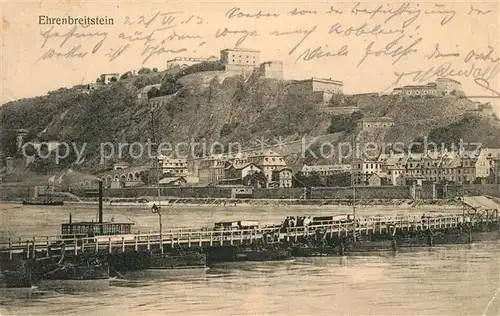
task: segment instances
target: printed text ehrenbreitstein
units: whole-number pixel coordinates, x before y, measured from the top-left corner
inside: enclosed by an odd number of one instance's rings
[[[52,17],[44,15],[39,15],[38,20],[39,25],[85,25],[83,26],[92,25],[114,25],[114,19],[106,16],[102,17],[98,16],[92,17],[87,16],[75,17],[68,16],[66,17]]]

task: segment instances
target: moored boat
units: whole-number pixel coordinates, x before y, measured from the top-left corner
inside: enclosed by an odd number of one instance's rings
[[[259,250],[250,250],[242,251],[237,253],[234,259],[235,262],[244,261],[273,261],[288,260],[292,258],[291,250],[286,249],[263,249]]]
[[[183,253],[167,252],[162,254],[149,251],[137,251],[139,252],[119,253],[115,253],[108,256],[107,261],[111,268],[111,274],[123,278],[142,276],[158,275],[167,274],[172,271],[197,270],[205,271],[207,269],[206,260],[206,254],[194,252]]]
[[[105,260],[109,265],[112,275],[120,276],[124,273],[131,271],[136,271],[152,269],[161,270],[186,269],[200,268],[205,270],[206,266],[206,257],[204,253],[190,252],[185,252],[181,249],[170,249],[164,253],[160,248],[156,248],[148,251],[132,251],[108,254]],[[70,222],[62,224],[62,236],[68,236],[67,243],[73,243],[73,235],[90,237],[95,243],[113,241],[127,241],[134,240],[135,235],[131,233],[133,223],[119,222],[103,222],[102,182],[99,182],[99,217],[98,222],[72,222],[70,216]]]
[[[304,245],[297,245],[292,247],[292,256],[297,257],[314,257],[329,256],[333,256],[341,254],[341,249],[338,247],[327,245],[314,246]]]
[[[60,206],[64,205],[64,201],[60,200],[45,199],[43,200],[23,200],[22,204],[25,205],[29,205],[48,206]]]
[[[2,272],[6,287],[13,288],[28,288],[34,286],[39,286],[41,283],[46,285],[51,281],[96,281],[101,280],[104,282],[109,279],[109,268],[106,262],[101,261],[96,257],[85,257],[65,258],[64,253],[56,262],[54,257],[48,257],[33,259],[23,259],[11,260],[2,262]]]
[[[113,199],[109,201],[109,205],[112,206],[121,206],[140,207],[150,207],[154,205],[155,203],[148,200],[144,198],[124,198],[120,199]]]

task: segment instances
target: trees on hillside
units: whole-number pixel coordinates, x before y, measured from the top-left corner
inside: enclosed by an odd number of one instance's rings
[[[177,80],[176,76],[172,74],[166,74],[163,78],[161,84],[161,86],[159,90],[159,96],[168,95],[173,94],[179,91],[182,87],[182,86]]]
[[[152,72],[151,69],[144,67],[142,68],[137,72],[139,75],[146,74],[150,74]]]
[[[125,73],[121,75],[119,79],[122,80],[127,79],[133,76],[132,72],[130,71],[129,71],[125,72]]]
[[[344,132],[348,133],[353,132],[356,127],[358,119],[359,121],[363,116],[362,112],[357,111],[349,115],[337,115],[332,117],[331,120],[330,126],[328,130],[329,133],[333,133]]]

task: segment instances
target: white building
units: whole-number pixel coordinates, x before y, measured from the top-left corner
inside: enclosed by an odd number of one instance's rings
[[[313,165],[309,166],[304,164],[301,170],[301,174],[305,176],[309,176],[313,173],[318,173],[319,175],[326,176],[343,173],[347,173],[346,172],[350,173],[352,169],[350,164],[341,164],[337,165]]]
[[[187,158],[174,158],[162,155],[159,155],[158,158],[159,167],[162,171],[163,174],[168,174],[174,176],[184,176],[188,175]]]
[[[438,78],[435,82],[431,82],[424,85],[408,85],[401,87],[395,88],[392,93],[397,95],[416,96],[424,96],[428,95],[433,96],[445,96],[454,94],[463,94],[462,86],[460,82],[449,78]]]

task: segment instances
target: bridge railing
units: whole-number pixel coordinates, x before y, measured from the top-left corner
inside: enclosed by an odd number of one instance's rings
[[[31,252],[35,257],[35,251],[43,251],[49,256],[49,248],[54,250],[61,249],[63,243],[65,248],[74,250],[75,254],[91,247],[97,251],[107,249],[110,253],[118,248],[123,251],[127,248],[133,247],[137,249],[147,247],[149,250],[152,246],[159,245],[175,247],[177,245],[206,245],[232,244],[236,241],[240,242],[260,240],[266,236],[280,240],[288,238],[315,234],[321,232],[335,234],[346,234],[355,230],[360,233],[367,232],[389,232],[389,229],[425,230],[457,227],[461,223],[467,223],[473,225],[478,221],[483,221],[484,219],[452,214],[439,216],[422,218],[417,216],[402,216],[361,218],[355,222],[339,222],[316,225],[283,228],[279,225],[262,226],[250,229],[237,229],[224,230],[212,228],[183,228],[164,230],[160,235],[160,232],[153,232],[122,235],[96,236],[92,237],[86,236],[39,236],[28,238],[13,239],[0,243],[0,250],[12,252],[26,252],[29,257]]]
[[[460,215],[453,214],[434,217],[423,218],[416,216],[404,216],[360,218],[357,222],[337,222],[315,225],[283,228],[279,225],[273,225],[258,227],[250,229],[237,229],[224,230],[212,228],[183,228],[164,230],[160,235],[160,232],[153,232],[122,235],[96,236],[92,237],[86,236],[49,236],[13,239],[0,243],[0,249],[12,249],[17,248],[26,249],[47,248],[52,245],[54,249],[60,249],[60,244],[64,243],[67,246],[79,247],[84,248],[92,244],[97,250],[102,247],[113,248],[118,244],[123,247],[133,245],[137,248],[144,245],[148,247],[155,244],[172,245],[181,244],[189,246],[199,244],[207,243],[229,242],[261,239],[266,235],[270,237],[279,236],[280,239],[314,234],[318,231],[341,234],[355,229],[359,232],[367,231],[380,232],[386,231],[390,228],[401,229],[414,229],[421,230],[457,227],[461,223],[465,222],[474,225],[478,219],[473,218],[465,219]]]

